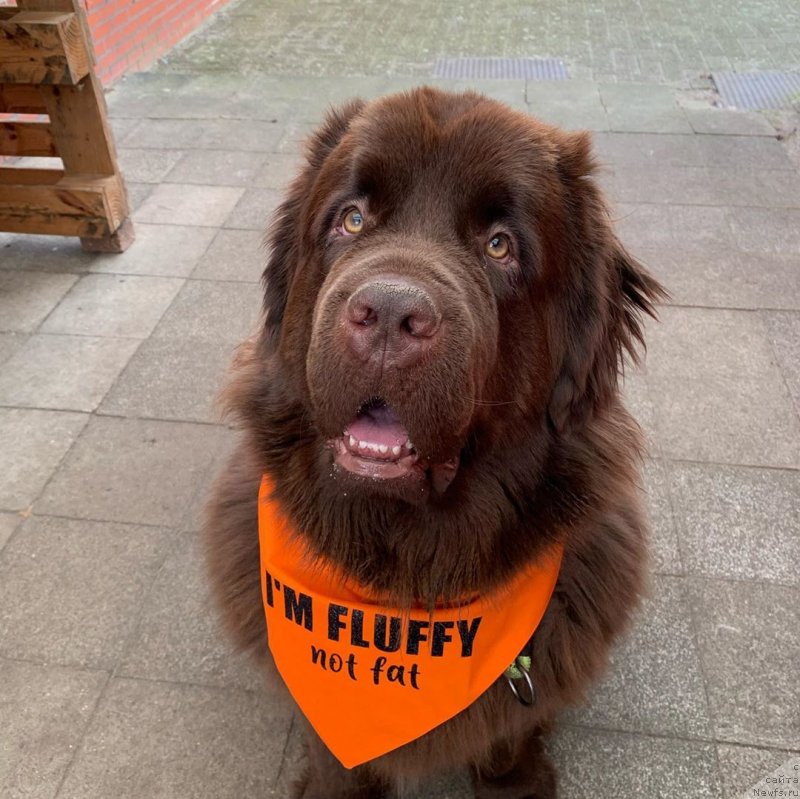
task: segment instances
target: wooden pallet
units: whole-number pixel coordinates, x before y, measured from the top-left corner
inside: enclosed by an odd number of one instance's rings
[[[85,251],[122,252],[134,240],[126,190],[119,168],[102,89],[95,75],[92,48],[86,17],[78,0],[19,0],[16,7],[0,6],[0,156],[45,156],[61,158],[63,169],[49,169],[0,166],[0,231],[79,236]],[[18,115],[46,115],[47,121],[20,120]]]

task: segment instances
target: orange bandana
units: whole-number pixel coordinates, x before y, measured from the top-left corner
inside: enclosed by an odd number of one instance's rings
[[[500,592],[462,605],[433,610],[387,608],[370,600],[368,592],[346,578],[332,565],[323,561],[311,563],[271,497],[271,485],[264,475],[259,492],[259,530],[262,591],[270,649],[278,669],[291,694],[322,740],[345,767],[351,768],[378,757],[422,736],[469,706],[502,675],[530,639],[545,612],[557,580],[562,556],[561,545],[539,562],[523,570]]]

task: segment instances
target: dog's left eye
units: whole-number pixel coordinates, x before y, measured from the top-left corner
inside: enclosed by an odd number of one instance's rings
[[[486,254],[491,258],[495,260],[501,261],[507,258],[510,253],[510,243],[508,237],[503,234],[496,234],[486,242],[485,249]]]
[[[345,232],[349,234],[357,234],[363,229],[364,223],[363,215],[361,213],[357,208],[350,208],[344,216],[342,222],[342,227]]]

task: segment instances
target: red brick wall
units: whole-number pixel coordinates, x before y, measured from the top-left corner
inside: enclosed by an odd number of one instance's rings
[[[80,0],[86,9],[96,55],[98,75],[104,84],[108,85],[127,71],[145,69],[187,35],[216,10],[226,4],[230,0]]]
[[[87,14],[95,51],[98,76],[107,86],[127,71],[145,69],[196,28],[215,11],[231,0],[80,0]],[[0,6],[15,5],[14,0],[0,0]]]

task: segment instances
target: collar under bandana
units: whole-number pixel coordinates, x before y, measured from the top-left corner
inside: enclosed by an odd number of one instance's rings
[[[563,548],[557,545],[547,556],[519,573],[503,590],[461,605],[434,610],[398,609],[370,602],[368,593],[344,578],[331,563],[310,562],[271,495],[271,484],[265,474],[260,485],[258,509],[262,591],[270,649],[281,676],[299,707],[333,754],[347,769],[372,760],[425,734],[469,706],[505,672],[528,641],[542,619],[558,578]]]

